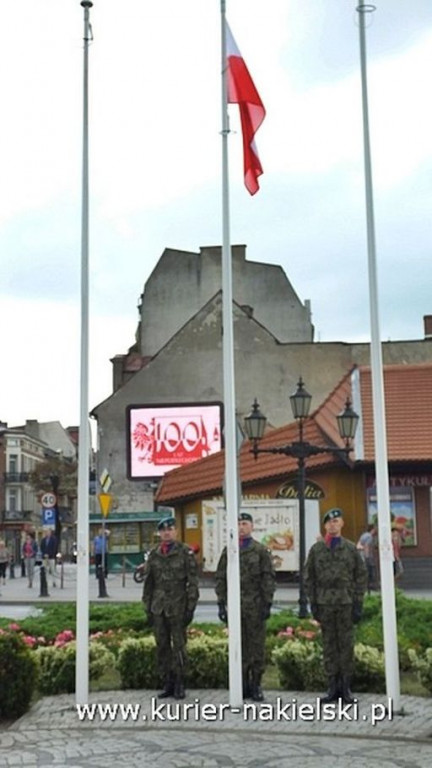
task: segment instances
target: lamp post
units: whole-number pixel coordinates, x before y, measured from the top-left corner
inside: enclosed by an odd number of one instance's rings
[[[312,398],[306,389],[300,376],[296,392],[289,396],[293,415],[298,425],[299,439],[287,445],[275,447],[259,448],[259,443],[264,434],[267,419],[261,412],[256,397],[251,412],[244,420],[246,434],[253,444],[251,451],[257,460],[259,453],[281,454],[294,457],[298,464],[298,487],[300,542],[299,553],[299,617],[304,618],[308,616],[307,601],[304,584],[304,565],[306,553],[305,540],[305,463],[307,458],[323,453],[331,453],[347,456],[352,449],[351,442],[355,435],[359,417],[352,408],[349,398],[347,398],[344,410],[336,417],[338,425],[339,433],[345,444],[343,448],[335,447],[325,447],[313,445],[303,439],[303,430],[304,420],[308,417]]]

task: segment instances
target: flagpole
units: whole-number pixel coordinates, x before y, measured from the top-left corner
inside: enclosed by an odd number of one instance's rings
[[[89,686],[89,511],[89,473],[90,439],[88,414],[89,344],[89,184],[88,161],[88,49],[92,36],[89,18],[93,3],[89,0],[82,0],[80,4],[84,10],[84,48],[83,71],[83,143],[82,166],[82,208],[81,231],[81,322],[80,375],[80,417],[79,440],[78,483],[77,540],[76,648],[76,704],[88,704]]]
[[[393,554],[391,536],[389,486],[383,368],[379,323],[374,210],[369,123],[366,54],[366,13],[374,11],[375,7],[360,0],[358,7],[361,69],[363,120],[365,185],[369,281],[371,337],[371,364],[375,451],[375,464],[379,542],[379,559],[380,563],[386,684],[387,696],[392,699],[393,710],[397,712],[400,708],[400,682],[397,637],[397,630],[393,565]]]
[[[222,222],[223,232],[222,255],[222,327],[225,430],[225,474],[227,529],[227,572],[228,594],[229,660],[229,681],[230,705],[237,707],[243,704],[242,683],[241,629],[240,610],[240,578],[238,528],[239,498],[237,474],[236,424],[233,325],[232,265],[231,256],[229,190],[228,151],[229,120],[228,116],[226,71],[227,67],[226,44],[226,1],[221,0],[221,30],[222,116]]]

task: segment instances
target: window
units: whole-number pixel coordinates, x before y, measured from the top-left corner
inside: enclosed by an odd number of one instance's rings
[[[9,490],[8,493],[8,511],[15,512],[17,511],[17,494],[15,490]]]
[[[17,473],[18,471],[18,456],[14,454],[10,454],[9,457],[9,467],[8,471],[11,473]]]

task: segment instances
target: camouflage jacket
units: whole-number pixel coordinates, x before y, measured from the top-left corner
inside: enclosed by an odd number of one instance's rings
[[[159,546],[151,551],[146,564],[143,597],[147,612],[159,615],[163,613],[167,616],[176,616],[183,617],[186,611],[193,611],[198,601],[199,595],[197,566],[194,554],[186,544],[175,542],[169,553],[163,556]]]
[[[261,614],[263,607],[272,603],[275,589],[275,574],[270,553],[262,544],[253,539],[246,549],[240,549],[240,583],[241,609],[242,613],[248,613],[254,611]],[[216,593],[218,602],[227,603],[227,552],[225,547],[221,554],[216,573]]]
[[[346,605],[357,601],[362,602],[367,583],[367,571],[362,558],[354,543],[342,537],[340,543],[332,551],[324,541],[318,541],[311,548],[305,566],[304,576],[306,589],[311,604],[332,605]]]

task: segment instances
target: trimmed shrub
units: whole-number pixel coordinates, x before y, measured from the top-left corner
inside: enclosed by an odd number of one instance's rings
[[[272,658],[278,669],[281,688],[289,690],[317,690],[322,688],[325,684],[322,656],[322,648],[318,643],[306,642],[295,638],[287,641],[282,647],[274,649]]]
[[[60,646],[41,647],[33,651],[39,666],[39,689],[42,694],[49,695],[64,693],[71,693],[75,691],[76,658],[76,641]],[[91,642],[89,648],[89,674],[90,680],[95,680],[102,676],[106,671],[115,666],[115,659],[113,654],[99,642]]]
[[[432,647],[428,647],[422,655],[418,655],[415,650],[411,649],[408,652],[412,667],[416,672],[418,678],[424,688],[432,694]]]
[[[117,666],[121,679],[121,687],[135,689],[148,688],[153,689],[158,685],[159,681],[157,669],[156,648],[154,636],[150,635],[139,638],[128,638],[121,644],[117,660]]]
[[[37,664],[33,653],[26,645],[20,636],[0,630],[0,657],[1,661],[0,668],[0,719],[12,719],[22,716],[29,708],[35,689],[37,681]]]
[[[222,639],[214,638],[203,635],[200,637],[196,637],[188,641],[187,650],[189,662],[187,667],[186,680],[187,684],[191,685],[195,688],[228,688],[228,644],[227,639]]]
[[[281,687],[290,690],[307,690],[312,691],[324,688],[327,682],[324,669],[322,648],[320,644],[314,642],[306,643],[298,639],[287,640],[284,646],[275,649],[272,658],[278,669]],[[354,657],[355,661],[352,687],[357,691],[378,692],[383,692],[385,688],[384,655],[377,649],[357,643],[354,649]]]
[[[196,688],[226,688],[228,684],[228,644],[226,639],[209,637],[205,635],[198,635],[188,640],[187,646],[188,662],[186,670],[186,684],[191,685]],[[154,689],[161,683],[158,672],[155,640],[153,636],[138,638],[129,638],[122,643],[118,656],[117,665],[121,678],[122,688],[143,689]]]
[[[385,675],[384,654],[377,648],[358,643],[354,647],[354,662],[353,688],[357,691],[361,692],[380,693],[385,692]]]

